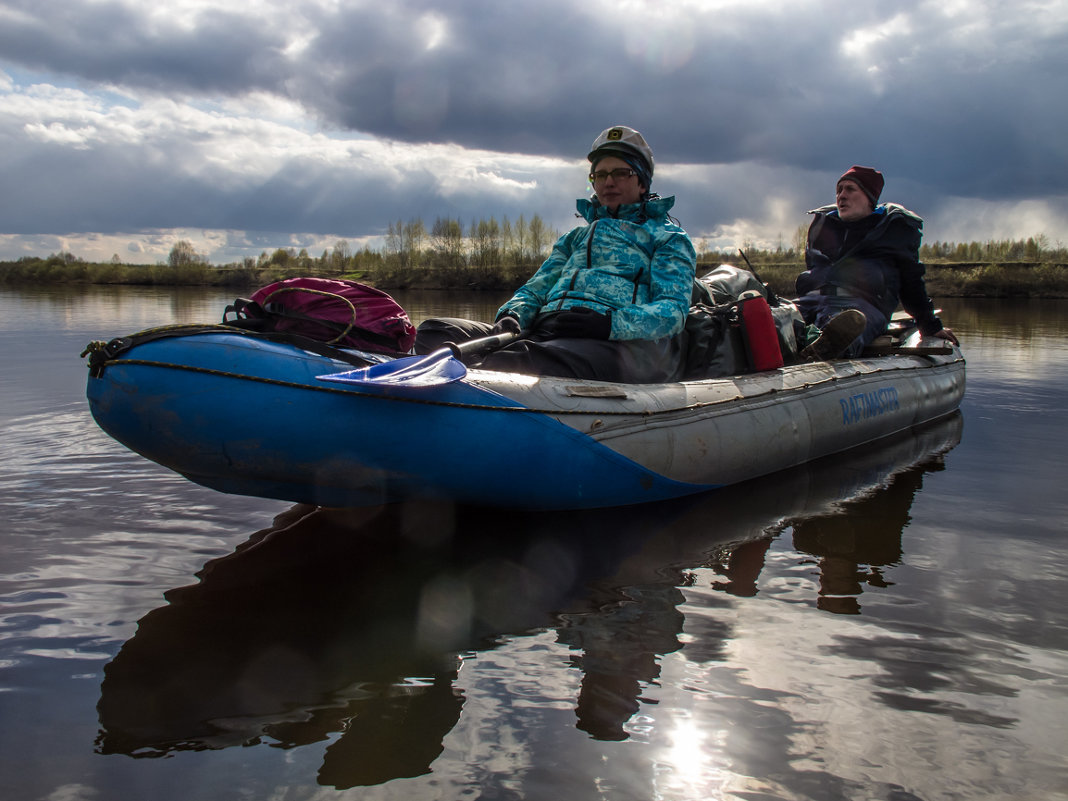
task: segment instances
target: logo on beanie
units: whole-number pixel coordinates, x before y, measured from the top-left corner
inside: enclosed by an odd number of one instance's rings
[[[623,130],[620,128],[614,128],[608,132],[606,138],[607,141],[618,141],[622,139],[623,135]]]

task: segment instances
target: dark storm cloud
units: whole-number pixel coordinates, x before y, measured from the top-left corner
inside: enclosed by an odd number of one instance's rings
[[[836,169],[849,159],[880,163],[904,176],[943,183],[948,191],[990,197],[1019,197],[1063,191],[1068,157],[1063,137],[1050,135],[1068,125],[1068,103],[1057,75],[1068,74],[1064,33],[1044,41],[1027,25],[997,24],[996,43],[967,33],[979,21],[968,14],[954,20],[920,4],[780,10],[774,12],[668,13],[670,7],[650,5],[646,13],[558,3],[522,4],[467,2],[436,12],[429,4],[392,5],[384,15],[364,9],[342,10],[321,32],[296,69],[301,97],[339,125],[405,141],[448,141],[494,150],[569,155],[602,126],[627,119],[646,133],[663,160],[720,164],[748,160],[813,169]],[[444,21],[445,41],[428,49],[416,23],[423,13]],[[851,31],[861,31],[852,53],[846,45]]]
[[[240,94],[255,89],[274,90],[285,78],[279,52],[285,42],[285,31],[270,31],[248,15],[208,9],[189,19],[190,25],[178,25],[171,19],[151,19],[151,3],[140,6],[113,2],[71,2],[41,3],[34,0],[6,4],[9,13],[0,15],[0,58],[27,69],[47,71],[92,84],[99,82],[171,92],[212,93],[219,92]]]
[[[219,2],[209,5],[19,0],[0,5],[0,69],[100,97],[114,89],[141,118],[136,137],[108,110],[20,111],[29,91],[23,81],[0,101],[0,170],[21,193],[0,200],[0,233],[97,232],[173,227],[373,234],[388,220],[552,212],[566,225],[572,199],[584,190],[580,175],[562,182],[562,162],[539,162],[529,177],[514,164],[490,167],[463,191],[446,189],[449,153],[421,149],[423,143],[578,161],[599,129],[622,121],[643,130],[659,162],[654,188],[680,194],[679,214],[694,233],[735,236],[749,219],[788,233],[804,221],[803,210],[829,201],[835,177],[852,163],[873,164],[886,172],[888,193],[926,215],[962,199],[984,201],[993,220],[1003,206],[1039,200],[1056,209],[1068,190],[1068,91],[1068,13],[1057,2],[904,2],[893,4],[646,2],[456,0],[328,3]],[[243,129],[224,159],[205,142],[225,139],[227,118],[209,132],[182,111],[217,108],[220,118],[255,94],[295,104],[325,131],[395,143],[395,167],[296,152],[282,135],[272,153],[277,163],[245,168],[258,133]],[[536,181],[537,191],[507,191],[499,181]],[[176,101],[174,110],[145,110],[162,97]],[[305,136],[308,118],[287,123]],[[153,129],[142,118],[158,113],[162,117]]]
[[[0,55],[21,64],[93,80],[182,92],[233,93],[262,88],[288,95],[331,124],[405,142],[447,142],[499,151],[571,156],[603,126],[627,119],[647,133],[662,158],[670,161],[727,163],[750,160],[815,169],[835,169],[853,154],[905,173],[945,182],[955,192],[991,197],[1061,191],[1067,159],[1063,136],[1050,136],[1068,123],[1068,105],[1060,78],[1068,67],[1064,31],[1046,40],[1028,24],[1001,22],[997,5],[952,17],[922,3],[831,8],[822,4],[711,11],[700,6],[575,4],[558,0],[518,3],[475,0],[446,4],[403,0],[389,4],[296,5],[289,29],[280,14],[211,10],[190,13],[182,25],[164,24],[147,14],[148,5],[23,3],[18,19],[4,21]],[[842,48],[848,37],[866,29],[876,32],[852,54]],[[291,55],[284,50],[295,30],[308,41]],[[980,23],[998,26],[987,37],[968,33]]]

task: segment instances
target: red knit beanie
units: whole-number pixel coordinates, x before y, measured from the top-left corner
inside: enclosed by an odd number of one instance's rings
[[[858,165],[854,165],[841,176],[837,181],[848,180],[855,182],[865,193],[869,198],[874,206],[877,202],[884,186],[884,179],[881,173],[873,168]]]

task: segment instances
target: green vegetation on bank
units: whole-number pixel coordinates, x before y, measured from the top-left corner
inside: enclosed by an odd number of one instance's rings
[[[209,264],[186,240],[175,243],[166,262],[154,264],[126,264],[117,255],[105,263],[88,262],[68,252],[0,263],[0,285],[32,285],[73,283],[254,288],[285,278],[304,275],[352,278],[386,289],[424,288],[431,289],[511,290],[523,282],[545,258],[559,235],[536,216],[528,220],[477,220],[466,228],[457,220],[439,217],[429,229],[419,220],[390,223],[383,248],[353,251],[344,239],[315,258],[302,249],[282,248],[239,263]],[[927,266],[927,285],[931,296],[1037,297],[1068,298],[1068,248],[1051,248],[1044,235],[1027,239],[964,243],[936,242],[922,245],[921,257]],[[779,295],[793,296],[794,279],[803,268],[804,227],[796,231],[794,247],[760,250],[747,243],[737,251],[700,250],[699,274],[723,262],[752,267]]]

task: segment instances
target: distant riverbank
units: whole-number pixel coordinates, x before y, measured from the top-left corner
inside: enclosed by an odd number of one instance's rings
[[[927,263],[925,278],[929,295],[934,297],[1045,298],[1068,298],[1068,264],[1013,262],[1007,263]],[[795,294],[794,283],[797,276],[804,268],[801,263],[780,264],[753,265],[755,272],[777,293],[790,298]]]
[[[22,259],[16,262],[0,262],[0,286],[33,286],[65,284],[232,287],[236,290],[254,289],[293,276],[316,276],[357,280],[383,289],[512,290],[536,269],[536,265],[499,266],[490,269],[460,266],[444,271],[431,264],[411,266],[403,269],[385,263],[352,265],[355,269],[326,269],[316,260],[290,264],[251,264],[216,266],[204,263],[141,265],[114,263],[92,263],[60,256],[43,259]],[[1068,298],[1068,264],[1049,262],[927,262],[926,283],[932,297],[1049,298]],[[775,262],[755,259],[750,266],[773,291],[785,297],[793,297],[795,277],[804,269],[800,261]],[[699,260],[699,276],[723,262],[745,267],[744,260],[714,256]]]

